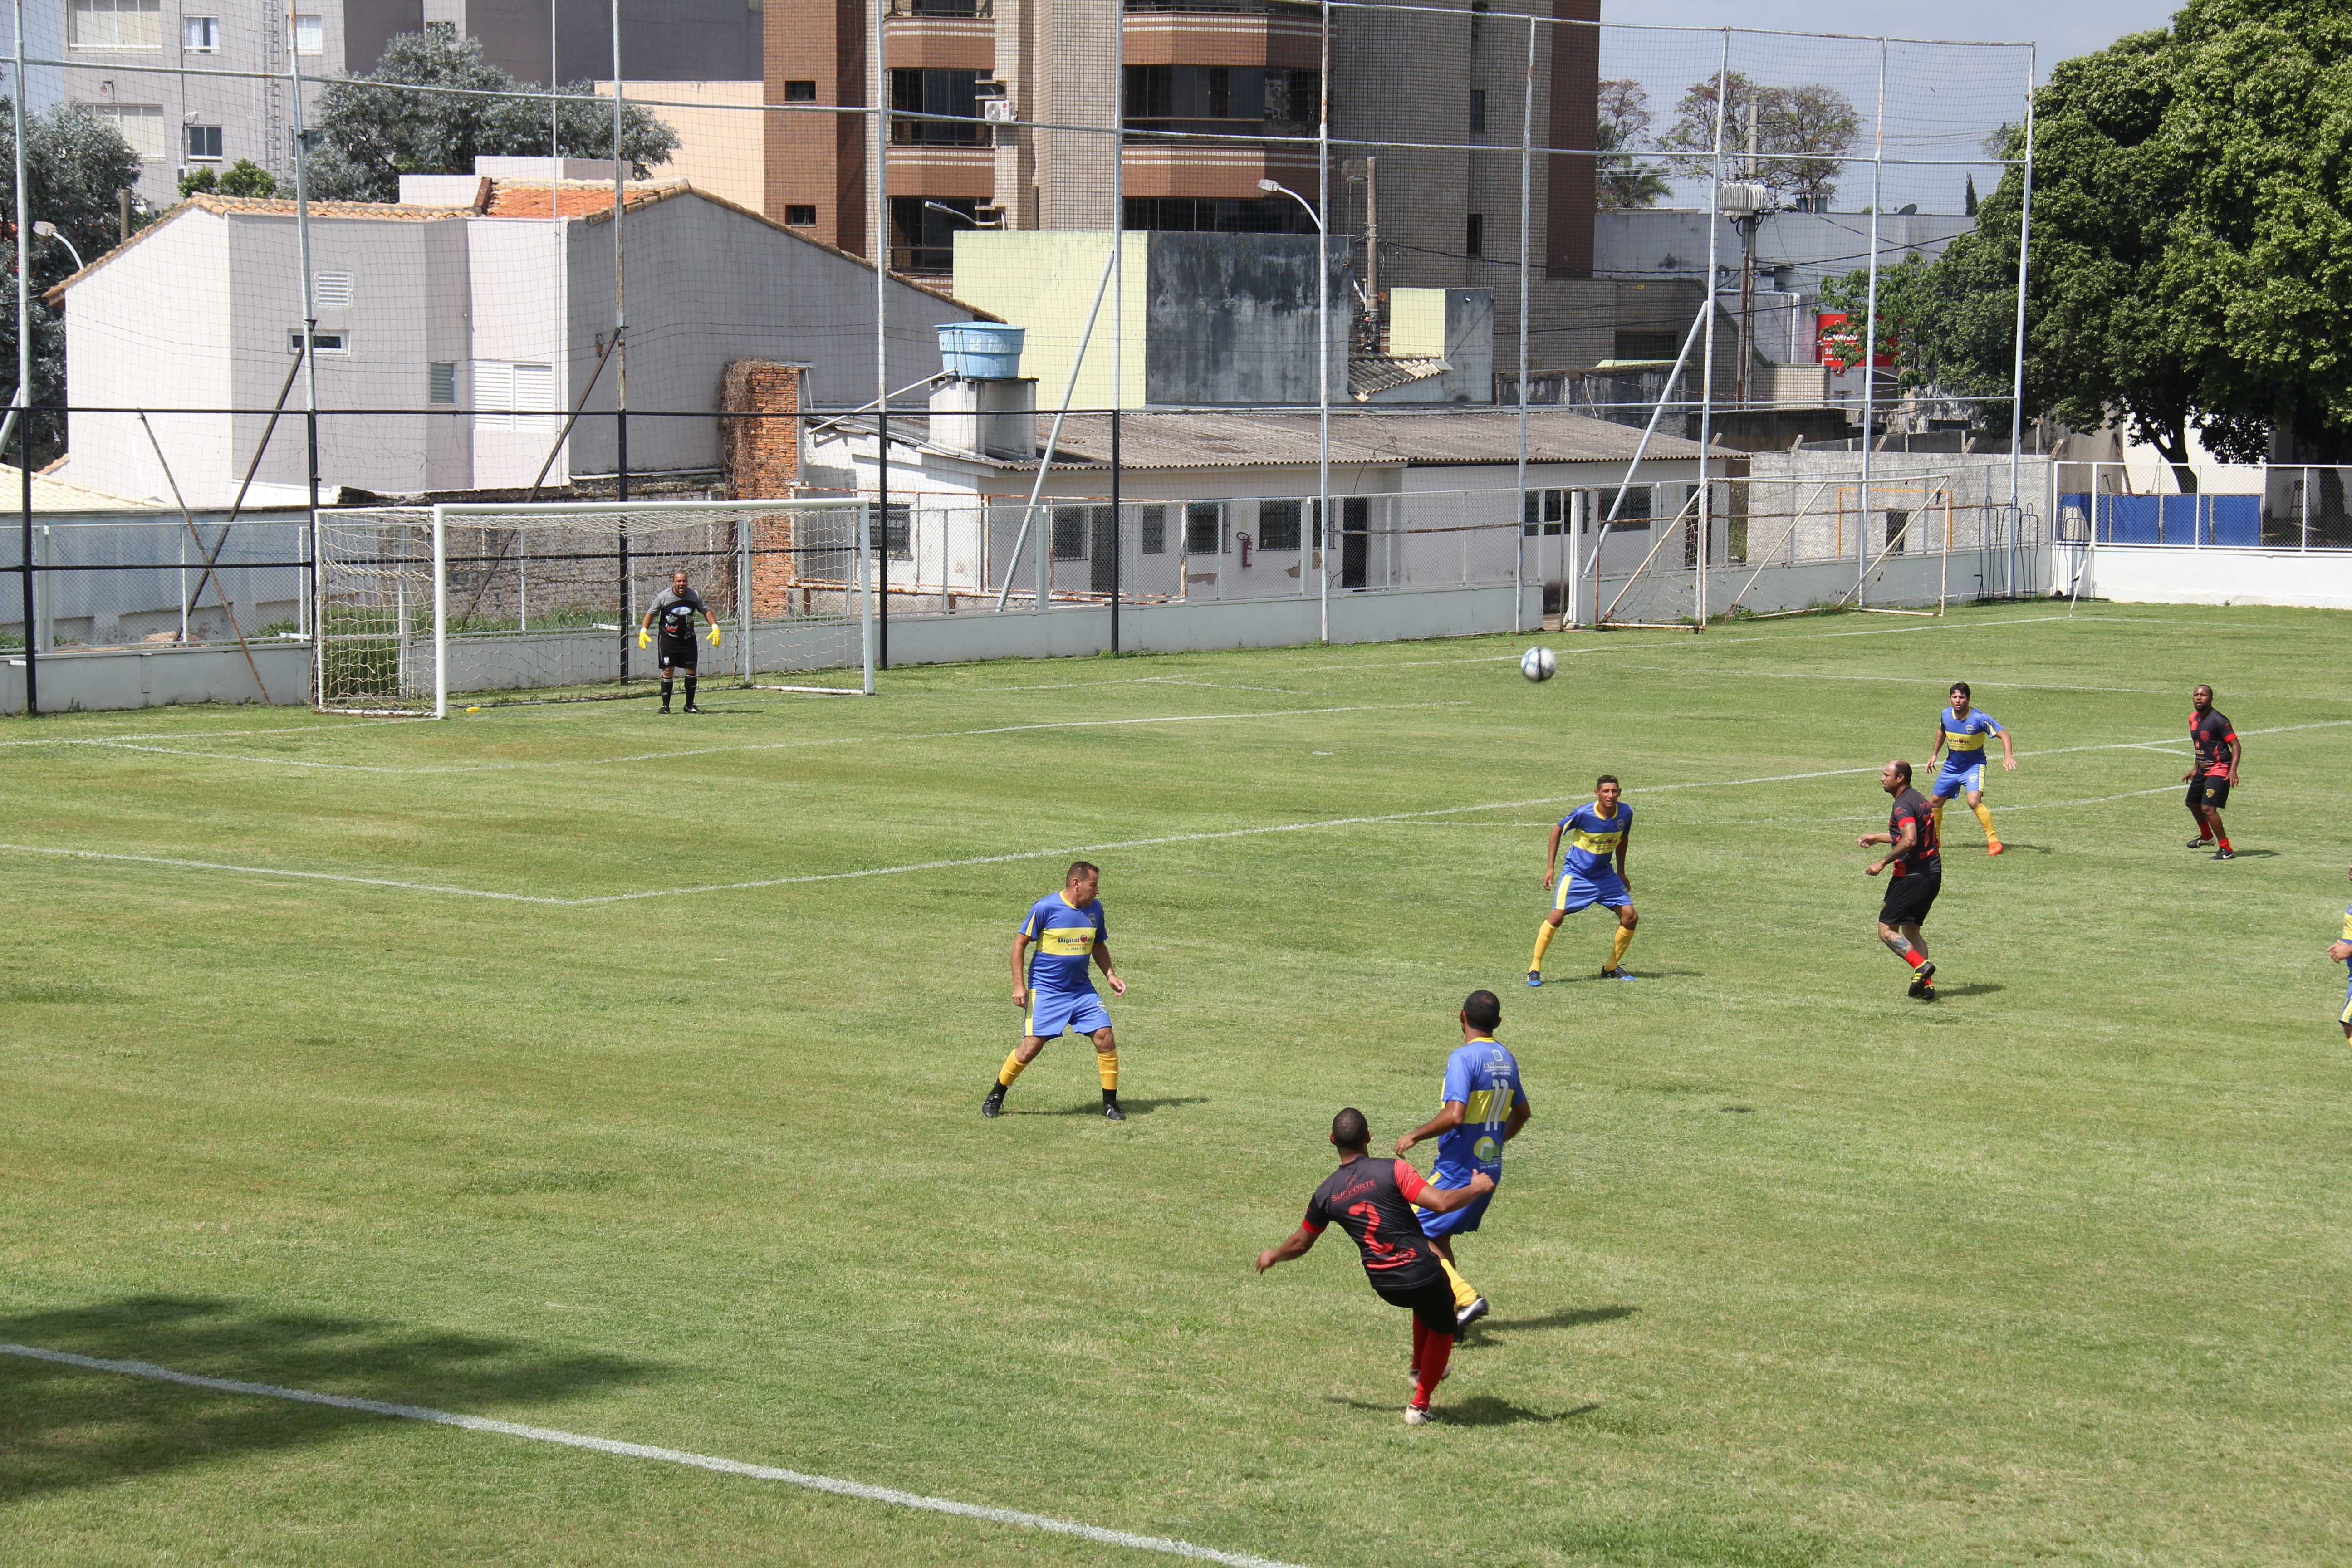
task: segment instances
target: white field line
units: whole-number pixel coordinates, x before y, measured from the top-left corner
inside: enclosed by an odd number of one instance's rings
[[[747,743],[583,759],[436,767],[401,768],[198,752],[169,747],[135,745],[118,741],[95,741],[88,743],[114,749],[307,769],[406,775],[450,775],[541,769],[589,767],[674,760],[690,757],[843,745],[916,742],[1031,731],[1217,721],[1236,721],[1372,711],[1391,711],[1464,704],[1459,700],[1358,705],[1228,713],[1152,716],[1139,718],[1031,722],[954,731]]]
[[[318,880],[561,907],[583,907],[719,891],[745,890],[846,880],[1119,850],[1351,826],[1424,823],[1427,819],[1580,801],[1588,797],[1581,794],[1396,813],[1332,818],[1040,849],[876,868],[567,899],[349,875],[58,847],[0,843],[0,852],[145,864],[247,875]],[[1698,788],[1730,788],[1877,773],[1877,768],[1864,765],[1725,781],[1698,781],[1634,787],[1626,794],[1666,793]],[[2147,742],[2105,743],[2018,753],[2026,757],[2146,747]],[[2264,734],[2352,725],[2352,719],[2242,731],[2245,734]],[[2137,794],[2156,794],[2179,786],[2168,785]],[[2011,811],[2034,808],[2021,805],[2004,807]]]
[[[406,725],[416,721],[412,718],[360,720],[346,723],[315,724],[291,724],[283,726],[225,731],[205,731],[205,739],[264,735],[288,735],[341,732],[351,729],[394,724]],[[100,745],[136,740],[168,740],[181,737],[182,731],[59,737],[0,742],[0,749],[37,746]]]
[[[415,1406],[253,1383],[202,1376],[139,1362],[105,1359],[0,1342],[0,1354],[234,1394],[302,1403],[519,1438],[793,1486],[847,1498],[1079,1538],[1098,1543],[1223,1564],[1231,1568],[1296,1568],[1290,1564],[1246,1553],[1226,1552],[1170,1538],[1149,1536],[1014,1510],[968,1503],[679,1450]]]

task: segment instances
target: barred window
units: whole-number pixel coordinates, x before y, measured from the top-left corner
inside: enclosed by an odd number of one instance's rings
[[[95,50],[160,50],[163,46],[159,0],[71,0],[69,47]]]

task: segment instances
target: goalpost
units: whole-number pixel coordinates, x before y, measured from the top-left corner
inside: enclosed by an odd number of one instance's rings
[[[318,514],[315,704],[322,709],[446,716],[452,693],[484,694],[488,703],[624,695],[657,676],[656,650],[636,646],[640,621],[681,569],[722,626],[722,647],[701,647],[704,676],[749,685],[759,673],[858,672],[859,680],[811,687],[846,693],[874,691],[873,510],[870,502],[839,498],[743,501],[465,504],[321,510]]]

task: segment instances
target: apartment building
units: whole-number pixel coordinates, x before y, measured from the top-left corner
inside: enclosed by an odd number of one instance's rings
[[[1312,205],[1318,197],[1315,144],[1326,48],[1319,6],[1274,0],[889,0],[882,40],[890,110],[887,243],[894,269],[945,273],[956,228],[982,223],[1007,228],[1313,233],[1314,218],[1289,196],[1260,188],[1270,178]],[[1516,289],[1519,248],[1521,109],[1528,78],[1528,16],[1597,22],[1599,0],[1458,0],[1457,13],[1347,9],[1329,13],[1330,110],[1335,148],[1330,226],[1367,257],[1377,229],[1379,283]],[[868,230],[869,123],[863,114],[825,111],[871,101],[870,0],[767,0],[764,67],[767,116],[766,209],[774,218],[863,255],[876,244]],[[1530,251],[1543,280],[1587,279],[1592,271],[1593,167],[1590,157],[1543,155],[1534,167]],[[1535,38],[1533,139],[1537,147],[1592,145],[1599,48],[1591,27],[1539,28]],[[1123,162],[1124,211],[1112,213],[1114,150]]]

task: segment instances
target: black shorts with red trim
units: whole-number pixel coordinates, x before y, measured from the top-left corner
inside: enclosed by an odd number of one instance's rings
[[[1428,1331],[1451,1336],[1456,1331],[1456,1312],[1452,1287],[1442,1271],[1420,1284],[1391,1289],[1383,1281],[1373,1280],[1374,1291],[1391,1305],[1412,1310]]]
[[[1940,891],[1941,875],[1915,873],[1894,879],[1886,888],[1883,906],[1878,917],[1881,924],[1896,927],[1923,923]]]
[[[2202,808],[2219,811],[2227,806],[2231,785],[2226,777],[2216,775],[2199,775],[2191,780],[2188,787],[2185,803],[2191,811]]]
[[[698,651],[697,640],[691,634],[677,637],[664,631],[657,638],[656,644],[659,665],[664,668],[674,667],[692,670],[698,668]]]

